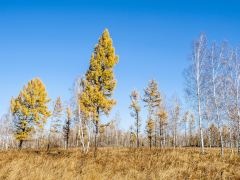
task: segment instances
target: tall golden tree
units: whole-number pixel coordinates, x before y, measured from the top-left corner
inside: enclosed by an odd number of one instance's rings
[[[101,113],[108,115],[115,103],[116,103],[114,99],[112,99],[113,92],[116,86],[116,81],[114,77],[114,73],[113,70],[114,66],[118,63],[118,56],[115,55],[115,50],[113,46],[111,37],[107,29],[105,29],[102,35],[99,40],[98,44],[96,45],[91,57],[89,70],[86,72],[85,88],[80,98],[80,106],[82,111],[93,119],[93,122],[95,126],[95,153],[98,145],[97,140],[100,117]]]
[[[19,142],[19,147],[21,150],[23,142],[28,139],[31,135],[33,131],[35,126],[42,128],[47,119],[51,114],[48,108],[47,104],[50,100],[46,91],[45,86],[42,81],[38,78],[36,78],[30,81],[29,81],[27,86],[24,86],[23,90],[20,93],[17,98],[12,98],[11,103],[11,111],[14,117],[14,133],[16,138]]]

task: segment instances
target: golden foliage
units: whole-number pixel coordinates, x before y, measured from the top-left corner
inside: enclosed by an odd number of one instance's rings
[[[131,101],[130,108],[131,109],[136,112],[133,114],[140,112],[141,110],[141,108],[139,104],[140,95],[139,94],[136,90],[133,90],[130,96]]]
[[[160,106],[162,99],[161,100],[161,95],[158,89],[158,85],[156,81],[152,80],[151,80],[148,85],[148,86],[144,91],[145,94],[144,95],[143,101],[147,104],[149,113],[149,117],[152,117],[153,112],[154,114],[154,109],[159,106]]]
[[[22,90],[17,98],[12,98],[11,103],[11,111],[15,118],[15,135],[17,140],[26,140],[34,129],[34,125],[36,125],[41,128],[51,114],[48,108],[47,104],[50,100],[46,91],[45,86],[41,80],[37,78],[34,79],[30,81],[29,81],[27,86],[24,86],[23,90]]]
[[[85,88],[83,92],[80,97],[80,101],[79,101],[81,109],[85,114],[92,117],[95,121],[99,121],[99,116],[100,112],[108,114],[115,103],[116,103],[114,99],[111,99],[112,94],[114,89],[116,85],[116,81],[114,78],[113,67],[118,63],[118,58],[115,54],[115,51],[112,45],[112,40],[107,29],[103,33],[99,40],[98,44],[97,44],[91,57],[89,70],[86,72]]]

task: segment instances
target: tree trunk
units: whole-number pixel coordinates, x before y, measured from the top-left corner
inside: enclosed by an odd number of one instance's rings
[[[21,149],[22,149],[23,141],[24,140],[20,140],[19,143],[19,144],[18,148]]]
[[[187,120],[185,123],[185,146],[186,148],[188,143],[187,140]]]
[[[154,136],[154,146],[157,147],[157,123],[155,119],[155,123],[154,128],[155,129]]]
[[[240,120],[238,118],[238,155],[240,155]]]
[[[95,134],[94,143],[95,147],[94,148],[94,157],[98,156],[97,155],[98,141],[97,137],[98,135],[98,121],[96,121],[95,128]]]
[[[221,128],[219,129],[220,133],[219,131],[220,135],[220,139],[221,151],[221,155],[223,158],[224,153],[224,149],[223,145],[224,147],[223,143],[224,144],[223,140],[222,129]]]
[[[198,91],[198,108],[199,122],[200,137],[201,149],[201,153],[204,154],[204,140],[202,126],[202,120],[201,109],[201,105],[200,100],[199,89]]]
[[[209,131],[209,147],[212,148],[212,134],[210,128]]]
[[[149,137],[149,141],[150,151],[152,147],[152,136]]]
[[[162,128],[161,119],[159,119],[159,145],[161,149],[162,147]]]
[[[138,112],[136,112],[137,114],[137,148],[139,148],[139,116]]]

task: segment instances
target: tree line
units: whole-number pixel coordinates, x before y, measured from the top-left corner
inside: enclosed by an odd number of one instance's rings
[[[116,80],[114,76],[114,67],[119,62],[109,33],[107,28],[101,36],[91,55],[89,67],[85,75],[76,79],[72,89],[72,98],[69,103],[64,104],[59,96],[53,103],[52,108],[49,107],[50,98],[48,96],[45,85],[40,78],[34,78],[25,85],[16,98],[12,98],[9,112],[2,116],[0,123],[0,149],[19,148],[52,148],[59,148],[79,147],[86,154],[92,146],[96,156],[98,147],[125,147],[136,148],[147,147],[151,148],[182,147],[200,147],[203,154],[206,147],[219,147],[222,157],[224,153],[224,148],[237,148],[240,155],[239,83],[240,73],[239,48],[232,48],[225,42],[219,45],[215,43],[208,44],[205,35],[201,34],[198,40],[194,41],[189,66],[184,72],[186,102],[190,105],[188,109],[182,107],[181,99],[175,96],[168,102],[163,93],[159,91],[158,83],[154,80],[150,80],[142,95],[137,90],[133,90],[130,94],[130,101],[129,110],[134,122],[127,132],[119,129],[120,114],[116,114],[114,118],[105,124],[101,121],[101,117],[110,113],[116,102],[112,97],[116,86]],[[141,114],[143,108],[147,109],[147,119],[143,121]],[[142,102],[145,107],[140,107]]]

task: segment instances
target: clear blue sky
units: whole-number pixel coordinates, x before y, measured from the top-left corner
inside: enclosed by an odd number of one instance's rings
[[[0,115],[7,111],[11,96],[17,96],[21,88],[30,80],[35,77],[40,77],[46,85],[49,95],[53,99],[61,95],[66,102],[70,97],[69,89],[77,76],[85,73],[88,67],[90,57],[92,50],[104,28],[108,28],[112,37],[116,52],[120,56],[120,61],[115,70],[118,84],[114,97],[119,101],[112,114],[119,111],[122,119],[120,127],[127,129],[133,121],[129,114],[129,93],[135,88],[141,92],[151,78],[158,81],[161,90],[170,98],[173,93],[183,96],[183,82],[182,71],[188,64],[188,58],[191,53],[191,42],[197,38],[200,32],[206,32],[209,41],[218,41],[227,40],[236,47],[240,42],[240,2],[228,0],[208,1],[204,0],[180,1],[128,0],[107,0],[103,1],[89,0],[82,1],[64,0],[42,0],[22,1],[0,0],[0,108]],[[145,113],[143,111],[143,122]]]

